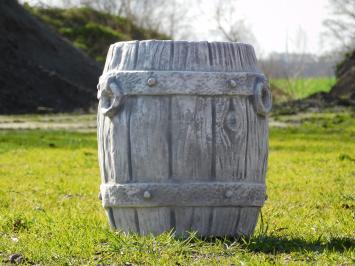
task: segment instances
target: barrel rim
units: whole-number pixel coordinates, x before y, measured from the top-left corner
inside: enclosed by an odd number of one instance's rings
[[[224,41],[210,41],[204,40],[206,41],[200,40],[202,41],[184,40],[163,40],[152,39],[148,39],[144,40],[139,40],[121,41],[110,44],[113,46],[120,44],[130,44],[138,42],[142,43],[147,42],[156,42],[165,43],[172,42],[177,43],[196,44],[206,43],[211,44],[234,44],[242,46],[247,46],[253,49],[254,51],[254,47],[252,44],[244,42]]]

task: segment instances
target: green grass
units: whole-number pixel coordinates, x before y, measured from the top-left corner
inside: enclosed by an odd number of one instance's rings
[[[100,181],[97,161],[96,134],[92,133],[34,130],[17,130],[0,131],[0,262],[6,263],[10,254],[19,253],[23,255],[26,263],[38,263],[44,265],[118,264],[159,265],[245,265],[288,264],[295,265],[314,264],[323,265],[328,264],[347,265],[354,264],[355,174],[355,117],[348,113],[323,114],[275,117],[277,121],[292,126],[284,128],[271,128],[269,169],[267,176],[267,188],[269,197],[264,207],[254,236],[249,239],[201,239],[193,235],[186,240],[176,239],[167,233],[155,238],[150,236],[142,237],[117,233],[111,231],[97,196]]]
[[[331,88],[335,83],[336,81],[335,77],[316,77],[312,78],[308,78],[286,79],[272,79],[270,82],[279,88],[284,92],[288,94],[293,98],[299,99],[304,98],[318,92],[329,92]]]

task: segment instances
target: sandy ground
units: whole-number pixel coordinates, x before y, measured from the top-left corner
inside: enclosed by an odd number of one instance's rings
[[[29,115],[19,116],[15,115],[11,116],[0,116],[0,130],[21,130],[34,129],[57,130],[64,130],[75,131],[92,132],[96,131],[96,115],[92,114],[78,115],[66,115],[61,114],[57,115]]]

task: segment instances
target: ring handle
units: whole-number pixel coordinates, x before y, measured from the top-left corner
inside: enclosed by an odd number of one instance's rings
[[[272,96],[271,91],[267,82],[268,81],[258,81],[255,88],[254,93],[254,101],[256,109],[256,111],[259,115],[266,116],[271,111],[272,107]]]
[[[100,79],[100,81],[98,85],[98,92],[97,97],[99,100],[99,109],[101,113],[105,116],[112,118],[119,110],[124,100],[124,96],[122,92],[120,87],[115,80],[115,76],[111,76],[106,79]]]

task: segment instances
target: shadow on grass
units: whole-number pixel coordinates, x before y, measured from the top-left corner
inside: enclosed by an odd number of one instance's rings
[[[352,248],[355,244],[354,239],[347,237],[333,237],[329,239],[325,240],[307,240],[299,238],[292,238],[290,239],[281,237],[271,236],[260,236],[249,239],[242,242],[242,246],[246,249],[253,252],[270,253],[274,254],[277,253],[288,253],[300,251],[304,252],[305,251],[317,252],[330,251],[334,251],[342,253]]]
[[[313,241],[300,238],[289,238],[273,236],[267,236],[263,235],[249,238],[200,238],[200,240],[211,243],[220,242],[227,243],[225,244],[229,245],[233,243],[237,243],[240,247],[248,251],[257,253],[274,254],[282,253],[303,252],[307,251],[310,252],[314,252],[333,251],[341,253],[345,252],[355,247],[355,239],[348,237],[333,237],[329,239],[325,240],[319,239]]]

